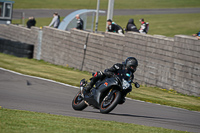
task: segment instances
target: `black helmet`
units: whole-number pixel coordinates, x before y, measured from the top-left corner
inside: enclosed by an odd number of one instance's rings
[[[132,57],[128,57],[125,62],[126,68],[132,72],[134,73],[136,71],[138,64],[138,62],[136,58]]]

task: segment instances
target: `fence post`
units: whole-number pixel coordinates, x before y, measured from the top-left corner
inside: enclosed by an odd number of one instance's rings
[[[84,45],[84,50],[82,63],[80,71],[81,70],[82,72],[83,68],[83,67],[85,59],[87,46],[88,40],[90,33],[87,33],[86,41]]]
[[[22,25],[25,26],[25,14],[26,13],[22,12]]]
[[[36,59],[39,60],[41,59],[41,52],[42,40],[42,36],[43,32],[41,27],[38,32],[38,38],[37,51]]]

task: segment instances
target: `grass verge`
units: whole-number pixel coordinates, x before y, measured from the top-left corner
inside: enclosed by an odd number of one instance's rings
[[[79,71],[72,68],[61,66],[54,65],[43,61],[40,61],[33,59],[20,58],[0,53],[0,67],[11,70],[16,71],[21,73],[45,78],[50,79],[61,82],[76,86],[79,86],[79,83],[82,78],[88,79],[91,77],[91,73]],[[187,109],[189,110],[200,111],[200,97],[190,96],[185,95],[177,93],[176,91],[172,90],[161,89],[156,87],[149,87],[143,86],[137,89],[133,87],[133,91],[128,95],[126,96],[128,97],[139,100],[165,105]]]
[[[181,35],[179,34],[186,35],[191,35],[198,32],[199,31],[200,13],[195,13],[197,14],[169,14],[149,15],[138,15],[118,16],[114,16],[113,21],[114,21],[122,27],[125,28],[127,23],[130,18],[133,18],[138,29],[140,28],[140,24],[139,19],[144,17],[145,21],[149,22],[149,32],[148,34],[152,35],[156,34],[157,35],[163,35],[169,37],[174,37],[174,35]],[[37,23],[36,24],[37,27],[41,27],[49,25],[50,21],[51,23],[52,18],[36,18]],[[105,31],[106,23],[106,16],[99,16],[98,32],[99,31]],[[20,20],[14,20],[11,22],[15,24],[17,23],[21,23]],[[61,17],[61,21],[63,18],[65,17]],[[27,18],[25,22],[29,21],[27,20]]]
[[[111,121],[96,120],[83,118],[72,117],[56,115],[26,111],[14,110],[0,108],[0,129],[1,133],[19,133],[17,132],[24,133],[37,133],[35,132],[42,133],[44,132],[53,133],[61,132],[72,133],[114,133],[112,132],[119,133],[124,133],[122,132],[131,133],[183,133],[183,131],[180,131],[168,129],[153,127],[151,127],[140,125],[123,123]]]
[[[51,0],[13,0],[15,1],[14,8],[22,9],[35,8],[39,9],[37,8],[60,9],[96,9],[97,4],[97,0],[84,0],[84,3],[83,0],[57,0],[56,2]],[[114,8],[117,9],[140,9],[144,8],[148,9],[153,8],[181,8],[196,7],[200,7],[200,1],[196,0],[162,0],[162,2],[159,0],[133,0],[115,0],[114,4]],[[100,9],[107,9],[108,5],[108,0],[100,0]]]

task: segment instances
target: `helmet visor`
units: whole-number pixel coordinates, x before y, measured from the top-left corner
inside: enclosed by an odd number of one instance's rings
[[[127,68],[132,72],[135,72],[137,68],[138,67],[132,65]]]

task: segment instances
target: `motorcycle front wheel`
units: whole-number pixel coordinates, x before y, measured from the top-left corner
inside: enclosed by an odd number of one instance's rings
[[[80,111],[84,109],[88,106],[84,101],[81,95],[81,91],[79,91],[75,96],[73,100],[72,101],[72,106],[74,110],[79,110]]]
[[[116,107],[119,102],[121,98],[121,92],[118,90],[114,90],[110,93],[112,94],[108,96],[109,95],[105,96],[105,97],[102,101],[100,105],[100,111],[101,113],[105,113],[105,114],[110,112],[111,111]]]

